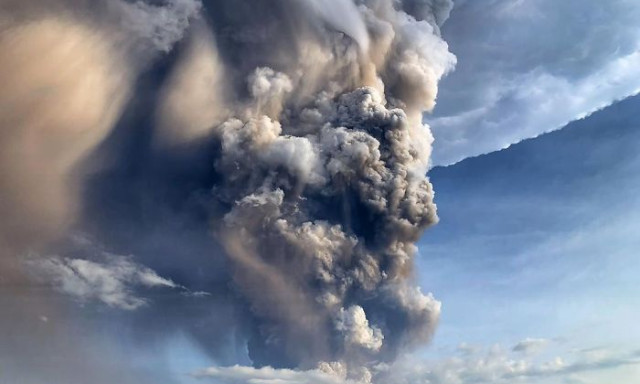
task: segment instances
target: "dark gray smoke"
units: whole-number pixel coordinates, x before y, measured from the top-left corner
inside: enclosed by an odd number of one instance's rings
[[[1,19],[0,77],[7,86],[0,93],[0,102],[13,106],[1,111],[0,243],[10,245],[6,265],[23,265],[40,285],[44,279],[61,293],[133,312],[129,319],[145,340],[176,331],[187,332],[222,364],[247,363],[229,356],[229,348],[246,349],[252,365],[319,371],[364,384],[376,379],[373,367],[431,339],[441,306],[432,296],[423,294],[413,282],[414,244],[426,228],[438,222],[432,187],[427,177],[432,137],[421,115],[434,107],[438,81],[456,62],[438,32],[453,6],[449,0],[210,0],[96,2],[58,1],[27,6],[11,1],[0,2],[8,17]],[[165,289],[168,295],[149,300],[139,297],[150,288]],[[71,233],[85,233],[90,240],[79,241]],[[44,50],[52,60],[36,59]],[[22,254],[29,254],[28,263],[20,262]]]

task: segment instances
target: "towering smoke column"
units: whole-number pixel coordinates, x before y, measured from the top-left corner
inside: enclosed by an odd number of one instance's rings
[[[212,9],[214,35],[217,39],[219,65],[234,82],[227,87],[236,90],[227,100],[226,120],[212,123],[210,134],[219,146],[214,166],[220,181],[214,186],[214,198],[224,213],[214,223],[215,233],[230,260],[234,286],[249,303],[258,324],[249,342],[249,353],[254,364],[306,368],[320,367],[365,382],[372,378],[366,364],[392,359],[402,350],[428,341],[438,318],[440,304],[414,286],[411,280],[415,244],[423,230],[437,221],[432,188],[426,176],[432,139],[428,128],[421,123],[422,112],[433,107],[438,80],[455,62],[437,29],[450,9],[450,2],[404,1],[334,1],[328,2],[274,1],[220,2]]]
[[[144,136],[130,114],[125,114],[102,151],[128,172],[124,188],[135,189],[140,200],[157,200],[158,188],[139,186],[160,185],[172,199],[153,206],[150,211],[166,211],[177,217],[203,217],[215,248],[199,260],[198,251],[183,259],[135,254],[139,261],[152,265],[205,264],[205,258],[220,258],[239,307],[247,308],[243,339],[253,365],[321,371],[348,380],[365,383],[375,380],[373,367],[429,340],[439,317],[440,305],[433,297],[422,293],[413,281],[414,244],[426,228],[438,222],[432,187],[427,177],[432,139],[429,129],[422,122],[422,113],[433,108],[439,80],[456,62],[438,31],[452,7],[450,0],[211,0],[196,4],[192,1],[178,0],[163,2],[123,2],[104,24],[124,23],[140,41],[128,48],[125,56],[134,62],[125,73],[103,56],[104,42],[91,44],[92,34],[77,35],[77,47],[64,46],[88,55],[83,64],[99,83],[86,85],[98,93],[89,113],[79,103],[77,114],[45,118],[56,130],[72,126],[66,119],[74,119],[94,127],[97,114],[103,114],[95,138],[73,146],[79,155],[59,160],[62,168],[51,174],[54,190],[65,182],[71,167],[105,135],[105,128],[116,126],[111,114],[119,111],[128,87],[136,87],[128,78],[158,59],[163,70],[146,77],[133,99],[134,110],[144,105]],[[99,221],[111,209],[97,203],[89,187],[76,221],[108,246],[114,220]],[[15,175],[33,172],[28,163],[16,167],[2,152],[0,187],[14,200]],[[15,141],[38,136],[41,121],[10,116],[18,133],[6,132]],[[37,24],[10,35],[27,41],[40,28],[50,27],[75,39],[77,26]],[[130,136],[149,139],[143,149],[123,150],[117,146]],[[93,188],[108,196],[113,177],[93,178]],[[189,285],[184,270],[172,277],[170,267],[163,276]],[[84,89],[69,87],[70,97],[81,97]],[[26,183],[45,180],[38,176],[22,178]],[[185,35],[168,56],[160,56]],[[37,205],[28,205],[29,210],[46,209]],[[106,97],[117,90],[118,98]],[[145,173],[140,178],[131,169]],[[185,243],[183,249],[197,246]],[[216,287],[203,287],[214,293]]]

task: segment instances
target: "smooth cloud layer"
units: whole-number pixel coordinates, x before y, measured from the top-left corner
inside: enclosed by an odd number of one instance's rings
[[[446,305],[431,355],[441,355],[441,348],[452,348],[463,341],[485,346],[499,341],[504,345],[515,346],[517,341],[526,337],[548,335],[554,339],[542,351],[543,362],[558,356],[570,361],[570,351],[596,346],[618,346],[632,350],[638,345],[639,335],[633,323],[637,316],[639,263],[637,258],[638,240],[638,197],[640,161],[637,149],[640,131],[636,116],[640,106],[640,96],[635,96],[557,131],[513,146],[507,150],[468,160],[451,167],[438,168],[431,173],[434,184],[438,186],[437,204],[443,221],[425,236],[420,247],[425,257],[420,259],[421,275]],[[582,373],[578,382],[599,383],[625,382],[638,375],[638,367],[627,366],[614,369]],[[564,383],[564,379],[540,379],[542,383]],[[518,360],[528,357],[519,352],[511,355]]]
[[[471,156],[475,156],[505,148],[524,139],[557,129],[573,121],[640,91],[640,36],[636,21],[640,16],[640,4],[622,0],[605,1],[563,1],[537,0],[531,1],[498,0],[486,2],[459,1],[443,33],[460,59],[456,72],[444,80],[436,115],[427,119],[432,126],[437,143],[434,148],[434,165],[449,165]]]

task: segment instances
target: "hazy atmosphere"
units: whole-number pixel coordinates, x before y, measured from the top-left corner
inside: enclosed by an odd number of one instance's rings
[[[640,384],[640,181],[640,0],[0,0],[0,383],[43,384]]]

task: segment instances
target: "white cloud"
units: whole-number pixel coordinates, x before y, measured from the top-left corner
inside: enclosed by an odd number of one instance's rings
[[[420,361],[415,358],[405,359],[389,367],[378,376],[376,383],[413,384],[469,384],[473,383],[494,384],[510,384],[516,382],[526,384],[589,382],[607,384],[606,377],[614,377],[618,369],[640,366],[640,351],[611,351],[596,357],[581,353],[566,357],[556,357],[540,362],[530,357],[517,358],[498,345],[484,350],[436,361]],[[590,380],[605,371],[612,371],[609,376],[604,376],[604,381]]]
[[[375,351],[379,351],[383,344],[384,336],[379,328],[370,326],[365,312],[363,308],[359,306],[352,306],[346,310],[342,309],[336,322],[336,328],[343,333],[348,345],[351,345]]]
[[[132,262],[129,258],[107,254],[106,261],[98,262],[82,259],[65,258],[54,256],[32,260],[31,263],[39,274],[54,285],[60,291],[84,302],[93,301],[99,301],[111,307],[127,310],[134,310],[147,303],[146,299],[138,296],[134,290],[139,287],[152,288],[164,287],[169,288],[182,288],[173,282],[160,276],[151,269]]]
[[[231,367],[214,367],[208,368],[196,374],[195,377],[202,379],[209,379],[218,384],[340,384],[345,382],[338,377],[323,372],[319,370],[302,371],[286,369],[277,369],[269,367],[256,368],[241,366],[235,366]]]
[[[600,1],[569,1],[535,0],[528,1],[497,0],[489,2],[459,2],[444,29],[445,35],[458,59],[458,70],[441,84],[441,93],[435,116],[428,118],[436,138],[434,149],[434,163],[438,165],[450,164],[465,158],[505,148],[512,144],[562,127],[573,120],[581,118],[618,100],[640,92],[640,31],[636,27],[640,12],[640,3],[622,0]]]
[[[403,358],[391,365],[381,364],[374,369],[372,384],[512,384],[516,382],[524,384],[575,383],[609,384],[609,380],[640,367],[640,351],[623,351],[611,349],[598,349],[598,353],[594,353],[589,350],[580,351],[543,360],[539,360],[529,356],[516,357],[508,350],[496,345],[489,348],[468,349],[456,356],[439,360],[423,360],[415,356]],[[231,367],[210,367],[193,375],[197,378],[221,384],[356,384],[356,382],[345,379],[343,375],[326,373],[321,369],[304,371],[268,367],[260,368],[235,366]]]

